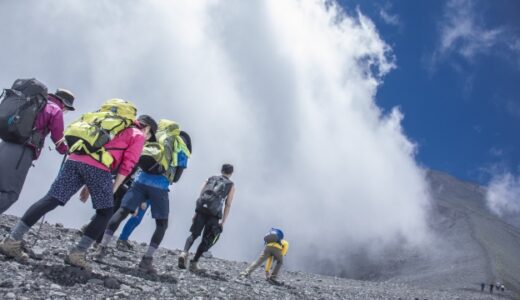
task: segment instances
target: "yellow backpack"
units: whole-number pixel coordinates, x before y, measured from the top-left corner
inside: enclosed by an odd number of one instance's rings
[[[132,125],[136,118],[137,114],[137,109],[132,103],[121,99],[112,99],[105,102],[98,111],[84,114],[76,121],[70,124],[64,131],[65,140],[69,148],[69,153],[88,154],[109,168],[110,168],[113,162],[113,156],[103,147],[119,133]]]
[[[151,174],[156,174],[165,175],[172,183],[175,173],[175,169],[178,165],[178,152],[185,149],[189,158],[190,152],[180,135],[181,132],[179,124],[173,121],[163,119],[158,122],[158,129],[156,133],[156,142],[147,142],[145,145],[139,161],[139,167],[144,171]]]

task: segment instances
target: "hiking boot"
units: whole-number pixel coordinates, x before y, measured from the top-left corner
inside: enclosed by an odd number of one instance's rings
[[[118,250],[125,251],[132,251],[134,249],[133,245],[132,245],[126,240],[117,240],[116,247]]]
[[[280,286],[284,285],[284,283],[280,281],[278,281],[276,277],[270,277],[266,280],[270,283],[274,285]]]
[[[244,271],[243,271],[238,275],[243,278],[248,278],[250,275],[248,272]]]
[[[18,261],[21,262],[27,262],[29,257],[28,256],[23,250],[22,247],[22,240],[18,241],[7,237],[0,244],[0,253],[4,254],[5,256],[13,258]]]
[[[93,255],[93,258],[95,261],[102,262],[108,253],[108,247],[100,244],[97,248]]]
[[[76,248],[72,248],[69,252],[67,256],[65,257],[64,262],[69,265],[82,268],[88,271],[92,270],[91,269],[91,266],[89,264],[86,259],[86,251],[83,251]]]
[[[178,267],[181,269],[186,269],[186,262],[188,258],[189,254],[188,253],[183,251],[179,256],[178,261]]]
[[[194,261],[195,260],[190,260],[189,265],[189,271],[195,273],[197,273],[203,271],[202,269],[198,267],[198,262]]]
[[[153,263],[153,257],[151,257],[143,256],[138,266],[139,271],[149,274],[157,274],[157,272],[153,266],[152,261]]]

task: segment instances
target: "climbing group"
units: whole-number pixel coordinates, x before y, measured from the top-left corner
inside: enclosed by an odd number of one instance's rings
[[[188,133],[182,130],[179,124],[171,120],[163,119],[157,121],[149,115],[138,115],[136,105],[121,99],[111,99],[103,103],[97,111],[85,113],[65,128],[63,114],[74,109],[75,95],[66,89],[59,89],[54,93],[48,93],[46,85],[34,79],[17,79],[10,89],[5,89],[0,101],[0,159],[2,166],[0,170],[0,213],[4,213],[18,199],[31,165],[40,155],[46,136],[50,134],[57,151],[64,156],[58,175],[46,195],[32,204],[0,244],[0,253],[22,262],[28,259],[23,241],[25,235],[44,215],[60,206],[64,206],[76,193],[80,192],[80,200],[86,202],[90,197],[95,213],[88,223],[81,228],[81,237],[64,259],[65,263],[88,270],[92,269],[86,255],[90,247],[95,246],[94,261],[102,261],[108,254],[108,246],[121,223],[131,215],[118,238],[116,249],[130,251],[134,248],[128,241],[129,236],[139,224],[149,207],[156,226],[148,247],[137,266],[141,272],[156,273],[152,263],[154,254],[163,239],[168,226],[169,212],[169,186],[178,181],[186,168],[192,152],[192,142]],[[178,261],[178,268],[197,272],[201,270],[198,265],[199,258],[216,243],[227,220],[235,193],[235,185],[230,179],[234,169],[231,164],[224,164],[219,175],[209,177],[205,182],[195,204],[195,212],[189,235]],[[288,246],[281,230],[273,229],[264,237],[265,247],[259,259],[240,275],[246,278],[259,266],[266,261],[266,278],[275,283]],[[202,239],[193,258],[189,260],[189,251],[196,239],[202,235]],[[269,272],[273,259],[278,262],[271,275]]]

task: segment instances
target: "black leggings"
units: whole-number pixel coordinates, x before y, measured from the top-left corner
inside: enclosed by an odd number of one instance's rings
[[[150,245],[156,248],[158,248],[158,247],[162,241],[166,231],[168,227],[168,219],[156,219],[156,228],[150,242]]]
[[[108,231],[112,234],[117,230],[121,222],[125,219],[133,212],[128,209],[123,207],[120,207],[113,215],[110,219],[110,220],[107,227],[107,231]]]
[[[47,213],[53,210],[58,206],[62,204],[56,198],[49,196],[45,196],[45,197],[36,202],[31,206],[29,208],[22,217],[21,219],[28,227],[32,227],[37,221]]]
[[[26,212],[21,219],[27,226],[31,227],[42,217],[47,213],[55,209],[58,206],[63,204],[55,198],[47,195],[43,198],[32,205]],[[84,235],[94,239],[103,231],[106,225],[110,218],[112,212],[112,208],[105,208],[96,210],[96,214],[88,225],[85,231]]]

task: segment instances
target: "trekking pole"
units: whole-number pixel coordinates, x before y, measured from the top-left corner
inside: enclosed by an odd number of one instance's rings
[[[39,236],[43,223],[44,223],[46,214],[44,214],[42,218],[38,229],[36,234],[34,235],[35,237],[35,239],[33,243],[32,244],[31,248],[34,247],[39,239],[40,236]],[[66,154],[65,154],[61,163],[60,168],[58,173],[58,177],[61,172],[63,168],[65,162],[68,155]]]

